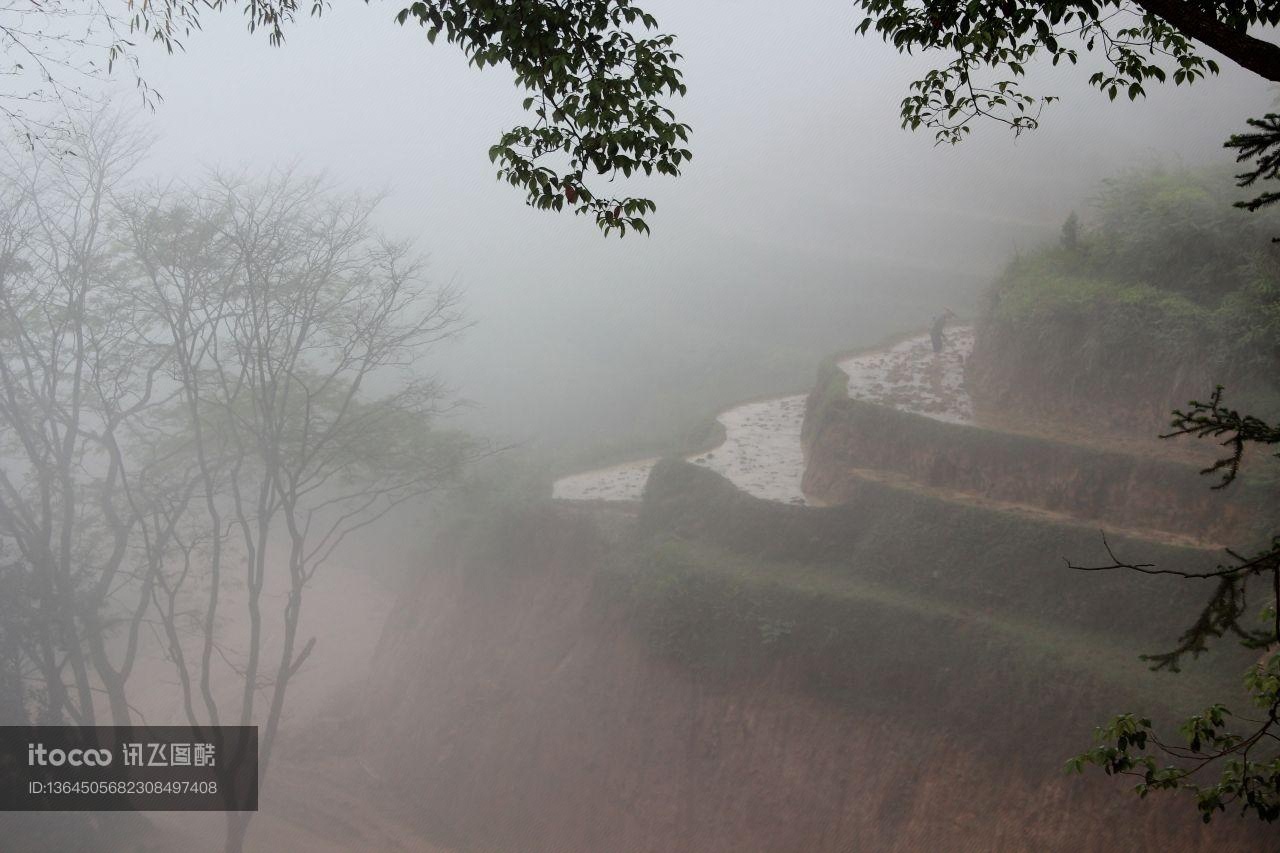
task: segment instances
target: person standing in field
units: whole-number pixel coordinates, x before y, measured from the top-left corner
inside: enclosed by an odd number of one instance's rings
[[[947,320],[956,316],[954,312],[948,308],[941,314],[936,317],[933,321],[930,332],[933,350],[935,354],[941,353],[945,343],[945,339],[943,336],[943,330]]]

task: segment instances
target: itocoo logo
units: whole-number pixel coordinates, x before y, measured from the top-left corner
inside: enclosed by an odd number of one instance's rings
[[[28,744],[28,766],[35,766],[99,766],[104,767],[112,764],[113,755],[109,749],[85,749],[75,748],[65,751],[57,748],[47,749],[43,743]]]

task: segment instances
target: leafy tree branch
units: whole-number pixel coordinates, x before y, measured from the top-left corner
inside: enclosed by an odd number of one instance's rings
[[[1018,133],[1038,127],[1041,109],[1057,97],[1028,94],[1020,86],[1028,65],[1034,58],[1075,65],[1090,53],[1102,59],[1088,82],[1114,100],[1121,94],[1136,100],[1153,83],[1190,84],[1220,70],[1217,62],[1203,53],[1202,44],[1268,80],[1280,81],[1280,46],[1248,34],[1249,26],[1280,23],[1280,3],[1230,2],[1204,3],[1115,0],[1108,2],[1016,2],[1009,0],[914,2],[907,0],[859,0],[858,5],[866,14],[857,27],[859,33],[875,32],[902,53],[941,53],[943,62],[911,85],[911,92],[900,104],[903,127],[933,129],[938,142],[957,143],[970,133],[975,119],[990,119],[1005,124]]]
[[[1219,702],[1183,722],[1179,730],[1186,744],[1176,744],[1157,737],[1151,719],[1123,713],[1095,732],[1096,746],[1068,762],[1068,768],[1080,773],[1086,765],[1100,766],[1107,774],[1138,777],[1137,793],[1144,797],[1152,791],[1186,790],[1193,794],[1204,822],[1231,806],[1269,823],[1280,818],[1280,658],[1280,535],[1275,535],[1269,546],[1249,557],[1228,549],[1232,561],[1200,574],[1158,569],[1155,565],[1121,560],[1103,538],[1110,562],[1099,566],[1067,565],[1082,571],[1124,570],[1212,581],[1215,588],[1198,616],[1170,651],[1142,656],[1156,670],[1179,671],[1184,657],[1198,658],[1214,641],[1230,635],[1246,648],[1263,650],[1260,658],[1244,675],[1244,684],[1261,718],[1236,714]],[[1280,442],[1280,428],[1255,417],[1241,414],[1223,405],[1223,388],[1218,386],[1207,403],[1192,401],[1186,410],[1176,410],[1168,438],[1183,435],[1220,438],[1229,452],[1200,473],[1222,476],[1215,489],[1223,489],[1237,480],[1247,444],[1270,446]],[[1250,624],[1250,596],[1260,588],[1264,602],[1256,623]],[[1204,781],[1198,774],[1216,766],[1218,778]]]
[[[657,19],[628,0],[417,0],[395,14],[397,23],[418,22],[432,44],[440,37],[461,49],[475,68],[505,66],[514,72],[516,87],[527,93],[522,105],[530,120],[505,132],[489,150],[490,161],[500,164],[496,177],[525,192],[526,204],[542,210],[569,210],[592,217],[603,233],[649,232],[646,216],[657,208],[650,199],[602,190],[600,184],[640,174],[677,176],[692,154],[687,145],[691,128],[678,120],[666,100],[686,94],[674,35],[659,33]],[[234,0],[167,0],[135,5],[128,24],[173,51],[198,27],[201,13],[234,5]],[[287,29],[304,8],[295,0],[248,0],[243,9],[250,31],[265,30],[270,44],[282,45]],[[328,4],[317,0],[306,7],[313,16],[322,15]]]

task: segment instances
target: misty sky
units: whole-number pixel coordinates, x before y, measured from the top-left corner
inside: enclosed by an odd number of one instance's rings
[[[323,171],[345,187],[389,192],[381,216],[387,231],[414,238],[430,256],[432,276],[461,284],[475,329],[443,359],[448,377],[482,406],[473,417],[490,428],[539,442],[590,410],[612,411],[619,423],[634,421],[639,402],[618,371],[645,372],[656,386],[733,356],[740,337],[777,335],[778,346],[825,351],[897,330],[884,325],[927,322],[923,306],[895,302],[907,281],[961,288],[990,277],[1013,252],[1053,235],[1072,206],[1084,213],[1098,178],[1145,162],[1230,163],[1221,141],[1272,105],[1267,85],[1227,65],[1222,76],[1187,89],[1157,88],[1145,102],[1111,104],[1084,82],[1094,67],[1037,70],[1030,86],[1065,99],[1045,112],[1043,129],[1016,140],[1000,126],[982,126],[959,148],[934,147],[931,134],[899,129],[898,102],[924,65],[871,38],[856,39],[854,5],[843,0],[797,4],[655,0],[642,4],[679,37],[690,92],[677,111],[692,126],[694,159],[683,178],[649,181],[643,190],[658,202],[651,238],[603,239],[589,219],[525,208],[519,191],[497,182],[486,152],[502,130],[521,121],[520,94],[504,69],[472,70],[452,45],[428,45],[422,29],[392,22],[400,4],[342,4],[291,29],[282,49],[244,31],[241,13],[210,14],[180,55],[142,48],[143,73],[165,100],[146,122],[159,137],[149,169],[166,176],[192,175],[211,165],[257,168],[295,162],[305,171]],[[133,100],[124,81],[122,104]]]

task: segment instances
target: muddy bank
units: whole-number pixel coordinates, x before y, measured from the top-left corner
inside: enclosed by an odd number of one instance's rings
[[[844,373],[828,364],[809,398],[804,437],[809,460],[803,488],[814,500],[830,504],[842,503],[861,486],[863,469],[900,474],[918,484],[1046,510],[1083,522],[1188,538],[1208,544],[1247,542],[1266,533],[1266,508],[1280,504],[1280,490],[1265,481],[1243,482],[1224,492],[1213,492],[1195,464],[1173,459],[1132,454],[1043,437],[949,423],[848,398],[842,392]]]
[[[920,611],[880,597],[842,597],[793,589],[773,575],[727,581],[741,566],[668,559],[668,549],[614,518],[608,533],[595,524],[590,510],[561,506],[510,518],[485,554],[447,553],[396,611],[379,648],[367,700],[381,723],[366,736],[367,760],[428,835],[464,849],[542,851],[938,850],[1191,851],[1267,849],[1240,825],[1199,826],[1187,802],[1122,798],[1111,780],[1061,775],[1062,749],[1086,737],[1109,693],[1072,668],[1009,652],[1003,636],[955,614]]]
[[[1275,379],[1255,367],[1221,363],[1219,354],[1208,349],[1205,340],[1189,339],[1172,354],[1151,327],[1139,325],[1124,335],[1091,316],[1060,312],[1049,323],[1046,318],[1018,321],[1003,316],[994,302],[980,324],[979,333],[967,370],[968,387],[980,415],[1016,411],[1027,417],[1087,433],[1100,431],[1151,438],[1167,430],[1173,409],[1186,409],[1189,400],[1207,400],[1217,383],[1226,385],[1229,406],[1261,415],[1276,409]]]

